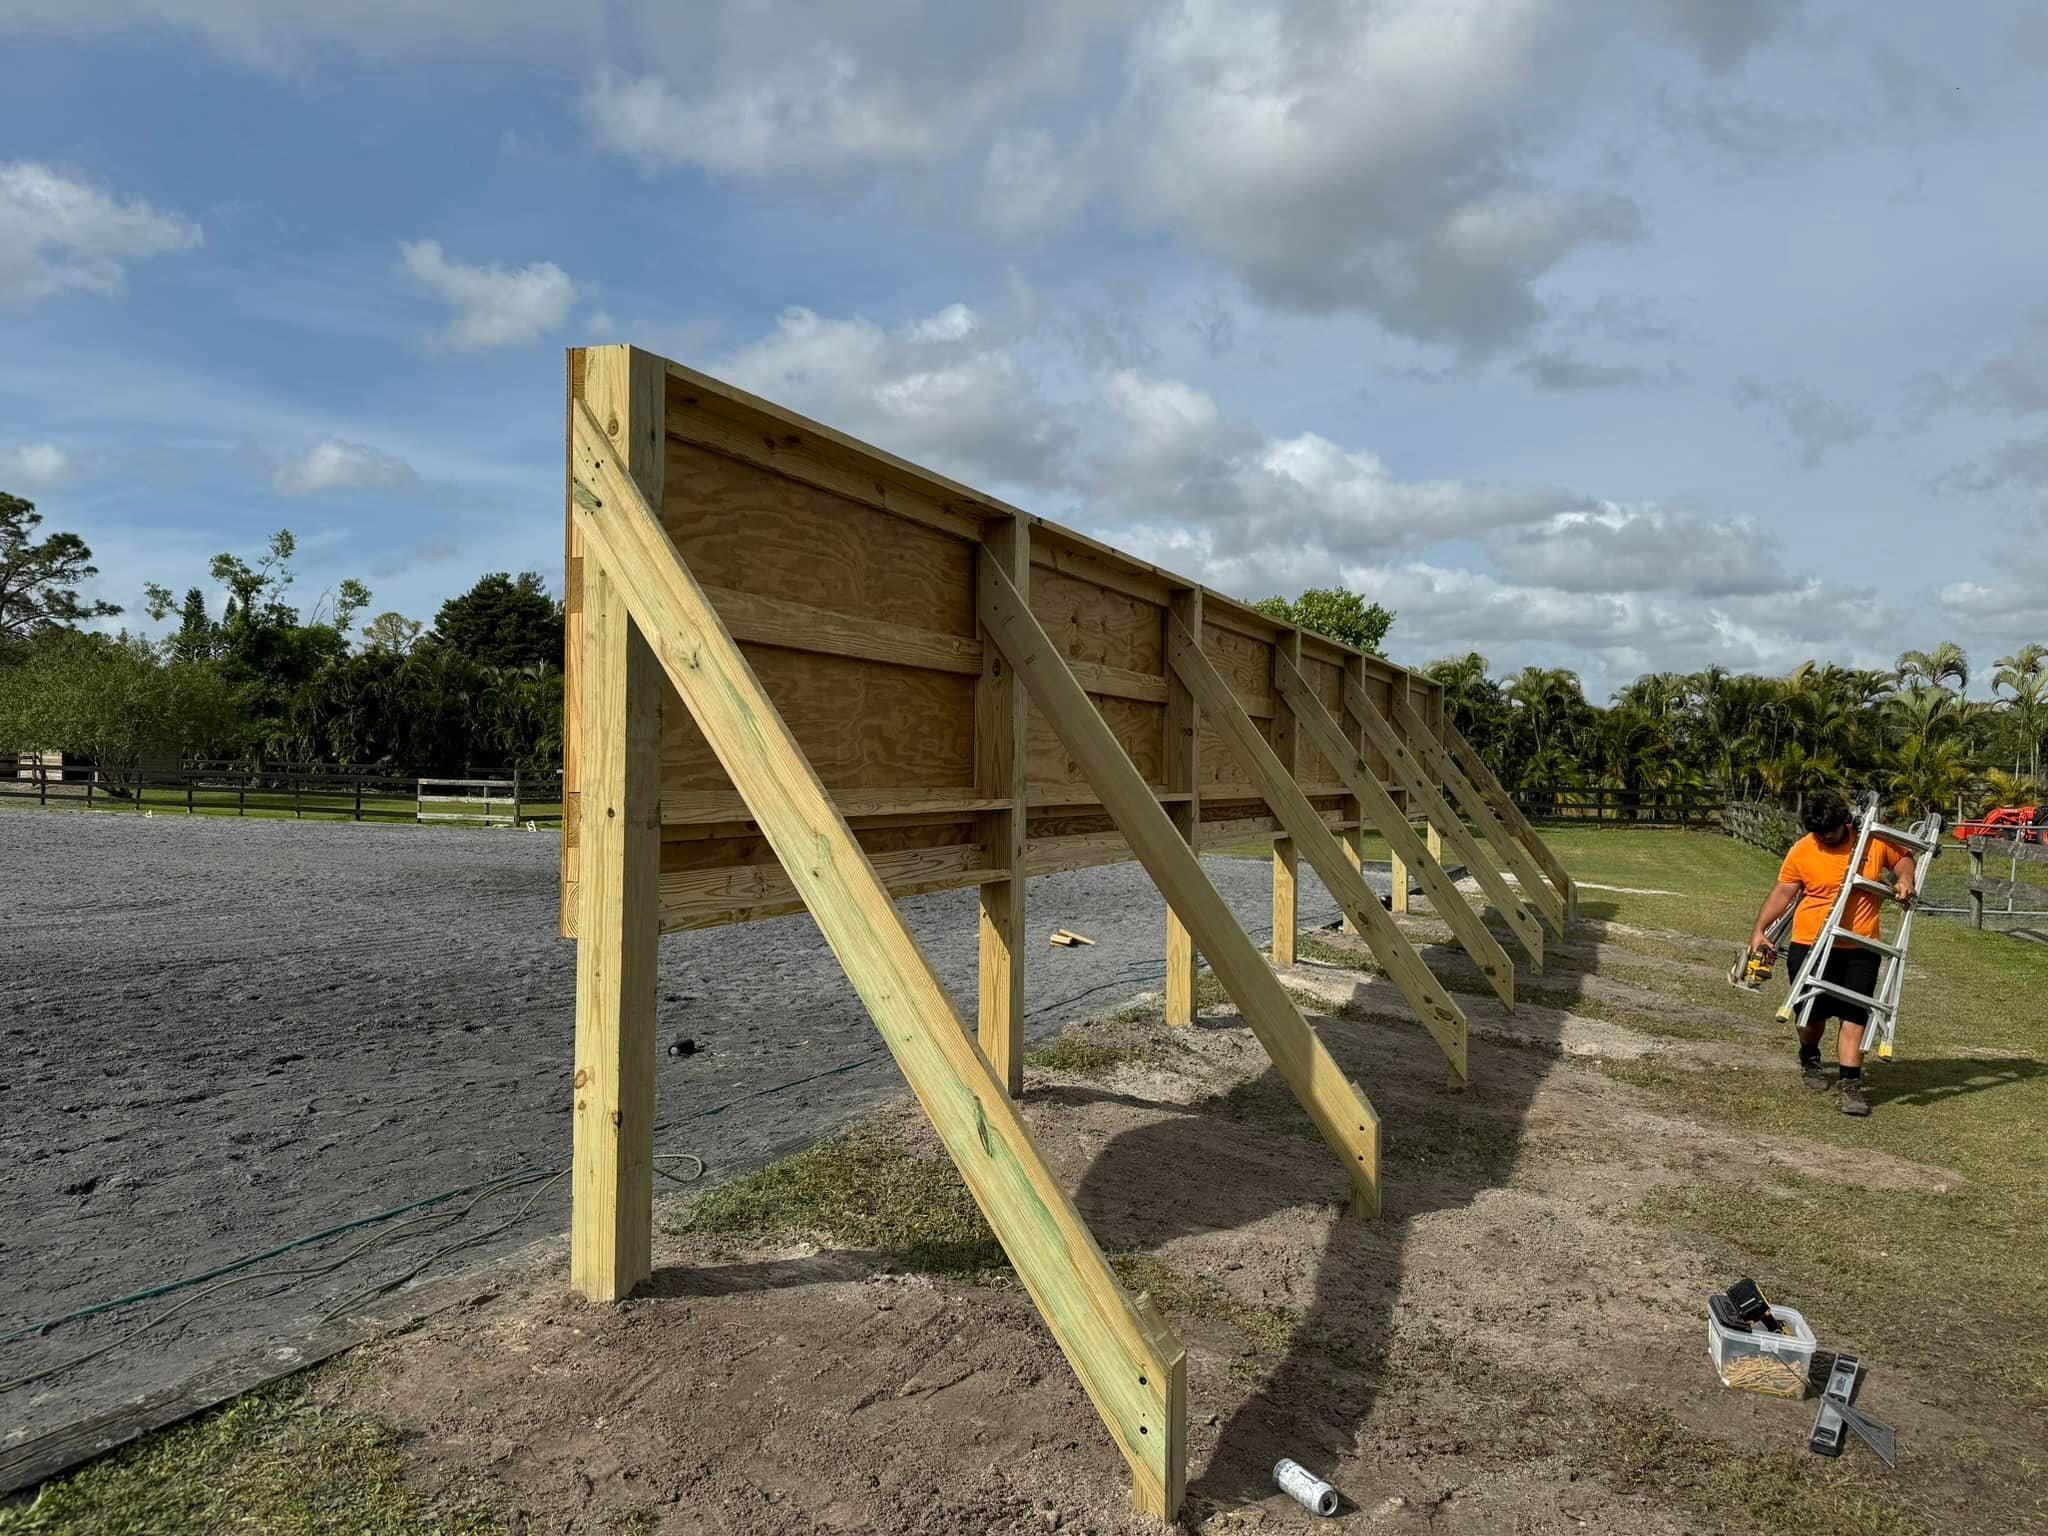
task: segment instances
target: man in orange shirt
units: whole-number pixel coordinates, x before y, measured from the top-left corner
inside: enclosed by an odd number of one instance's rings
[[[1785,856],[1777,882],[1763,904],[1751,938],[1752,949],[1766,944],[1765,932],[1797,901],[1788,951],[1788,978],[1796,978],[1846,879],[1856,833],[1850,810],[1840,794],[1824,790],[1808,798],[1802,819],[1809,832]],[[1829,1084],[1820,1064],[1820,1042],[1828,1017],[1839,1019],[1840,1109],[1850,1116],[1868,1116],[1870,1109],[1861,1087],[1862,1038],[1868,1019],[1867,1007],[1823,993],[1809,1013],[1811,1022],[1798,1033],[1802,1076],[1809,1087],[1824,1091]],[[1839,938],[1820,978],[1868,996],[1874,996],[1880,971],[1878,952],[1847,941]],[[1914,899],[1915,863],[1912,852],[1875,837],[1866,849],[1861,876],[1874,880],[1888,867],[1895,877],[1895,898],[1904,906]],[[1874,892],[1855,891],[1843,914],[1846,934],[1879,937],[1879,899]]]

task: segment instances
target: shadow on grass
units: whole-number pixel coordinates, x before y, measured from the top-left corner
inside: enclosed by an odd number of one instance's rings
[[[1866,1095],[1873,1105],[1895,1104],[1920,1106],[2017,1085],[2048,1073],[2048,1065],[2029,1057],[1924,1058],[1904,1056],[1885,1063],[1881,1073],[1866,1078]]]

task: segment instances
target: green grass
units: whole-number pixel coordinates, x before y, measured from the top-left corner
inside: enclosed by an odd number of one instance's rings
[[[1111,1266],[1126,1289],[1134,1294],[1144,1291],[1171,1319],[1207,1319],[1221,1322],[1236,1330],[1261,1353],[1270,1357],[1285,1356],[1301,1338],[1302,1316],[1294,1310],[1277,1304],[1247,1302],[1207,1277],[1191,1275],[1149,1254],[1124,1253],[1110,1256]]]
[[[885,1125],[862,1124],[777,1163],[710,1190],[671,1225],[671,1230],[752,1243],[805,1240],[835,1247],[886,1252],[907,1269],[984,1283],[1009,1274],[1009,1262],[951,1162],[935,1149],[928,1153],[913,1150]]]
[[[0,1536],[280,1536],[498,1536],[504,1529],[481,1504],[463,1495],[432,1499],[406,1484],[398,1436],[382,1423],[318,1406],[298,1382],[244,1396],[224,1408],[158,1434],[44,1486],[30,1505],[0,1512]]]
[[[1916,926],[1895,1061],[1867,1066],[1871,1119],[1851,1120],[1796,1082],[1790,1029],[1778,1036],[1784,1065],[1705,1073],[1649,1062],[1607,1064],[1607,1072],[1665,1095],[1679,1113],[1725,1121],[1740,1131],[1796,1136],[1882,1152],[1962,1176],[1946,1192],[1861,1188],[1796,1175],[1689,1187],[1651,1199],[1641,1214],[1656,1223],[1695,1235],[1748,1263],[1791,1305],[1810,1300],[1877,1360],[1975,1378],[2036,1409],[2048,1407],[2048,1269],[2040,1263],[2039,1238],[2048,1225],[2048,1055],[2048,947],[1925,917]],[[1677,898],[1582,892],[1582,914],[1725,939],[1732,957],[1775,877],[1776,859],[1730,839],[1697,834],[1560,832],[1550,840],[1576,876],[1601,883],[1682,890]],[[1752,1009],[1762,1023],[1785,995],[1782,973],[1760,999],[1723,988],[1717,1006]]]

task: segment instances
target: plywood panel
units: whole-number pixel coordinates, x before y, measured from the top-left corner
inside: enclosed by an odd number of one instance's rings
[[[1312,654],[1305,644],[1300,670],[1315,696],[1336,719],[1342,719],[1342,667]],[[1298,739],[1296,780],[1305,786],[1342,784],[1335,769],[1305,734]]]
[[[972,791],[974,678],[855,659],[758,646],[745,648],[747,658],[824,784],[831,789],[935,789],[951,787]],[[715,790],[729,788],[725,775],[679,699],[669,695],[675,707],[664,711],[663,786],[665,791]]]
[[[1164,670],[1161,647],[1163,609],[1154,603],[1049,569],[1035,570],[1029,596],[1032,612],[1068,662],[1094,663],[1159,677],[1164,688]]]
[[[670,439],[662,522],[699,582],[969,639],[976,635],[973,613],[972,545],[934,530],[726,456]]]
[[[1157,784],[1164,781],[1165,705],[1120,698],[1090,695],[1096,707],[1147,783]],[[1085,782],[1080,767],[1069,755],[1059,736],[1034,703],[1029,712],[1027,736],[1027,770],[1034,796],[1044,787],[1066,784],[1081,786]]]

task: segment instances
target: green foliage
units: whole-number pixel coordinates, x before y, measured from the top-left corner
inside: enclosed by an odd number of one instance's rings
[[[54,628],[32,639],[18,663],[0,671],[0,741],[31,743],[39,750],[57,750],[115,767],[132,767],[144,761],[215,755],[237,740],[246,726],[232,691],[215,669],[205,663],[163,658],[146,642],[125,636],[115,639],[83,631]]]
[[[57,532],[35,541],[31,536],[42,521],[32,502],[0,491],[0,640],[21,640],[48,629],[73,626],[91,619],[119,614],[119,607],[105,602],[82,602],[75,588],[97,574],[89,548],[76,533]]]
[[[388,611],[374,618],[361,632],[366,649],[401,656],[409,654],[420,639],[424,626],[420,623],[394,611]]]
[[[542,576],[529,570],[514,578],[505,572],[487,574],[466,593],[444,603],[433,625],[438,641],[471,660],[492,667],[560,666],[563,654],[564,620],[562,605],[547,596]]]
[[[1370,653],[1381,655],[1385,637],[1396,615],[1377,603],[1369,603],[1361,594],[1341,588],[1309,588],[1292,602],[1276,595],[1262,599],[1253,605],[1260,613],[1295,624]]]

